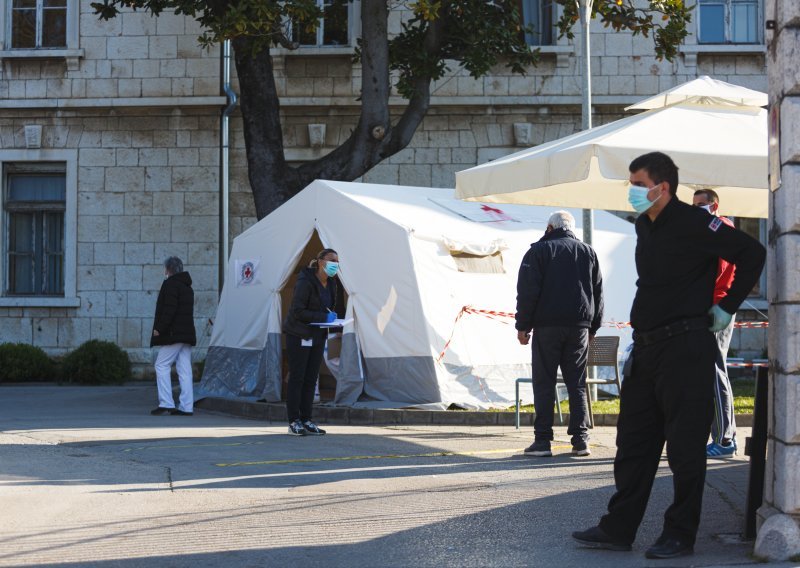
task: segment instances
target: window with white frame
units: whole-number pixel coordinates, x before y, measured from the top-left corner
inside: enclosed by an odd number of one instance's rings
[[[4,191],[3,202],[5,233],[5,271],[4,296],[65,296],[65,253],[66,163],[11,163],[4,166]]]
[[[38,49],[42,48],[63,49],[67,47],[68,41],[67,35],[68,19],[68,0],[10,0],[10,15],[8,28],[9,34],[8,48],[13,49]]]
[[[696,39],[701,44],[758,44],[762,42],[760,31],[761,27],[762,0],[698,0],[697,9],[698,34]]]
[[[733,218],[734,225],[736,228],[746,233],[755,239],[760,241],[765,248],[768,246],[767,237],[767,223],[765,219],[749,218]],[[766,272],[764,269],[758,281],[750,292],[748,297],[759,299],[766,298]]]
[[[555,0],[519,0],[519,10],[524,26],[530,26],[533,31],[525,33],[525,40],[528,45],[535,46],[549,46],[555,44],[556,35],[555,30],[556,4]]]
[[[296,24],[292,26],[293,41],[297,42],[301,46],[348,46],[352,43],[350,37],[351,3],[347,0],[316,0],[319,7],[323,13],[315,30],[306,29]]]

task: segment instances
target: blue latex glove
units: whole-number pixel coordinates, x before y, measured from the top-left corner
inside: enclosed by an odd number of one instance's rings
[[[714,305],[708,312],[712,317],[712,324],[709,330],[713,332],[718,332],[726,328],[730,323],[733,316],[722,309],[718,305]]]
[[[329,312],[327,315],[326,323],[332,323],[335,321],[336,317],[337,314],[334,312]]]

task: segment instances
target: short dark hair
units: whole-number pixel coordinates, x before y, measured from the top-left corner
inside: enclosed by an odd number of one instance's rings
[[[173,256],[167,258],[164,262],[164,266],[167,272],[171,275],[177,274],[184,271],[182,260],[177,257]]]
[[[705,195],[708,201],[712,203],[719,203],[719,196],[714,190],[710,189],[699,189],[694,192],[694,196]]]
[[[678,168],[669,156],[661,152],[651,152],[638,157],[631,162],[629,168],[630,174],[641,170],[645,170],[650,178],[657,184],[663,182],[668,182],[670,194],[676,195],[678,184]]]

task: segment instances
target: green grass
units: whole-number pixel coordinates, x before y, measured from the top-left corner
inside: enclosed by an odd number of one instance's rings
[[[732,385],[734,396],[734,408],[736,414],[752,414],[754,409],[755,382],[752,378],[746,377],[732,380]],[[610,399],[600,400],[592,403],[592,409],[594,414],[619,414],[619,398],[612,398]],[[569,413],[569,402],[565,400],[560,403],[562,412]],[[526,405],[521,407],[521,412],[534,412],[533,405]],[[507,409],[513,411],[513,406]]]

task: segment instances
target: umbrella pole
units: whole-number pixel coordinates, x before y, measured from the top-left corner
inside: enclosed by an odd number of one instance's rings
[[[591,104],[591,68],[590,29],[591,15],[593,0],[576,0],[578,7],[580,17],[582,32],[583,78],[582,85],[582,130],[587,130],[592,128]],[[583,209],[583,241],[591,246],[592,243],[593,229],[593,213],[591,209]]]

